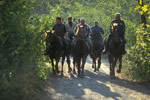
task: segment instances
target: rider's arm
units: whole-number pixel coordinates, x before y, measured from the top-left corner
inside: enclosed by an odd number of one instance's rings
[[[66,26],[64,24],[64,37],[67,38],[68,38],[68,35],[66,30]]]
[[[100,27],[100,33],[104,34],[104,32],[103,28]]]
[[[74,30],[74,34],[76,34],[77,29],[77,25]]]
[[[87,36],[89,37],[90,34],[92,34],[92,31],[90,26],[87,26]]]
[[[91,27],[91,34],[95,34],[94,33],[93,30],[94,32],[94,27]]]

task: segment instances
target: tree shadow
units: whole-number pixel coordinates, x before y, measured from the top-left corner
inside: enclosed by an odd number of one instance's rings
[[[144,86],[139,84],[136,82],[130,81],[125,79],[121,79],[117,77],[115,78],[117,79],[110,79],[110,76],[107,74],[101,72],[97,72],[97,74],[93,74],[95,78],[98,74],[98,76],[104,75],[106,77],[100,77],[104,79],[99,79],[99,81],[105,82],[109,82],[113,84],[117,85],[121,87],[124,87],[129,89],[134,90],[141,93],[148,95],[150,95],[150,91],[148,89],[147,90],[145,86],[144,88]],[[109,70],[109,62],[106,55],[102,55],[102,59],[103,57],[102,62],[106,67],[107,65]],[[90,65],[91,61],[90,58],[88,57],[87,61]],[[89,70],[88,73],[91,73]]]
[[[50,87],[55,90],[53,92],[49,91],[43,91],[49,96],[46,98],[49,98],[53,100],[64,100],[62,99],[68,100],[72,100],[77,99],[86,100],[85,96],[87,96],[87,91],[94,93],[99,94],[98,96],[100,96],[99,99],[101,99],[101,97],[107,98],[111,98],[115,100],[118,100],[122,97],[121,94],[114,92],[110,86],[107,86],[108,84],[109,83],[119,87],[118,89],[121,87],[127,88],[145,94],[150,94],[150,91],[145,91],[144,87],[141,91],[141,85],[137,84],[138,83],[133,82],[123,79],[115,78],[117,79],[110,79],[110,77],[109,75],[102,72],[95,72],[87,70],[85,70],[85,74],[84,78],[77,77],[77,76],[71,73],[67,75],[63,76],[58,75],[56,76],[51,77],[51,78],[49,81],[49,87]],[[86,63],[91,64],[91,60],[88,56],[87,61],[88,62]],[[91,95],[87,97],[89,98],[87,99],[93,99],[93,96]],[[106,66],[108,66],[107,63]]]
[[[97,74],[92,74],[94,75],[90,78],[94,77],[98,76],[97,75],[101,77],[98,79],[96,79],[104,83],[109,82],[113,84],[117,85],[121,87],[127,88],[131,90],[135,90],[137,92],[144,93],[142,94],[150,95],[150,91],[145,88],[144,86],[139,84],[135,82],[130,81],[125,79],[121,79],[117,77],[115,78],[117,79],[111,79],[109,75],[102,72],[98,72]],[[91,73],[89,70],[88,73]]]
[[[55,76],[51,78],[53,79],[50,79],[51,83],[50,86],[51,84],[50,88],[51,86],[55,91],[56,92],[52,93],[46,91],[44,91],[48,93],[46,94],[49,94],[50,98],[52,98],[54,100],[61,98],[64,98],[65,96],[65,100],[78,99],[86,100],[85,99],[85,95],[87,96],[86,92],[84,91],[88,91],[99,94],[100,97],[97,98],[101,98],[101,96],[105,97],[106,98],[113,98],[115,100],[120,100],[117,98],[122,96],[121,95],[112,91],[111,90],[105,83],[99,82],[95,79],[90,76],[94,76],[93,73],[88,72],[90,71],[85,71],[85,74],[89,75],[84,77],[85,78],[77,77],[76,75],[72,74],[70,74],[70,78],[67,77],[69,76]],[[90,96],[89,95],[88,99],[92,99],[94,97]],[[102,75],[100,75],[104,77],[106,76]],[[54,94],[56,94],[55,96],[54,98]],[[60,94],[62,95],[59,95]]]

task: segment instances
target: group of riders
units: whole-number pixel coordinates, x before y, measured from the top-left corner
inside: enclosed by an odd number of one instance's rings
[[[85,40],[89,46],[90,50],[90,56],[92,57],[93,52],[92,43],[92,41],[95,39],[91,36],[95,35],[99,37],[103,46],[103,49],[104,49],[104,45],[103,41],[102,34],[104,34],[104,32],[103,28],[99,26],[99,22],[97,21],[98,20],[94,21],[94,26],[90,27],[86,22],[85,18],[83,17],[77,20],[79,21],[77,23],[74,17],[74,20],[72,17],[68,17],[68,21],[69,22],[65,23],[63,18],[59,17],[57,17],[56,20],[56,22],[52,29],[54,32],[54,34],[60,37],[61,37],[63,45],[64,45],[64,51],[67,52],[68,45],[67,41],[70,41],[72,45],[74,45],[76,41],[79,32],[79,27],[83,27],[83,31],[82,36],[86,37],[85,38]],[[117,24],[118,28],[119,37],[122,39],[123,43],[122,55],[126,53],[125,48],[125,42],[126,44],[125,35],[125,24],[123,20],[121,20],[121,15],[120,13],[116,13],[115,15],[115,19],[111,22],[110,27],[110,34],[109,34],[107,42],[105,46],[106,47],[103,51],[104,55],[105,54],[109,52],[109,43],[114,34],[112,34],[113,27],[112,26],[112,25]],[[47,49],[45,55],[48,55],[48,51]]]

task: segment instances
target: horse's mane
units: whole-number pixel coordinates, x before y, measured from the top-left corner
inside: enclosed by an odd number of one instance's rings
[[[109,45],[111,54],[114,55],[120,55],[122,50],[122,44],[121,39],[119,35],[119,29],[117,24],[116,24],[111,28],[113,29],[112,32],[113,36],[110,41]]]
[[[78,24],[77,27],[76,36],[79,36],[84,34],[84,25]]]
[[[51,32],[53,31],[48,31],[50,32],[47,32],[46,40],[47,44],[51,44],[47,46],[49,46],[51,49],[50,48],[50,53],[53,53],[59,50],[62,50],[63,48],[62,38],[53,33]]]

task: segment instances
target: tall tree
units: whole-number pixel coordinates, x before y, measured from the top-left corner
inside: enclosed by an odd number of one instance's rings
[[[145,29],[146,27],[146,16],[143,14],[141,14],[141,20],[144,25]],[[143,0],[138,0],[139,5],[142,7],[143,7],[144,3],[143,4]]]

